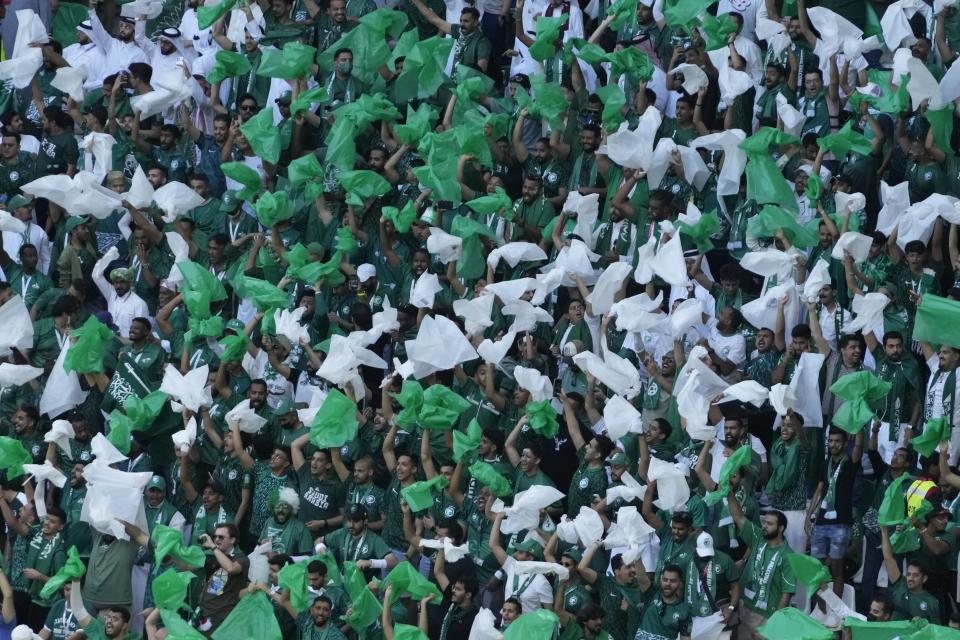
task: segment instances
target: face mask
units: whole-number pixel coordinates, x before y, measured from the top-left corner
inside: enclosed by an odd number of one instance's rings
[[[337,65],[338,70],[343,73],[350,73],[352,70],[352,62],[338,62]]]

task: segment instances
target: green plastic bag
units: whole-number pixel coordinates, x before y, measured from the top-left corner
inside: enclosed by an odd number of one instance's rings
[[[849,120],[839,131],[819,138],[818,143],[819,147],[825,151],[831,151],[839,159],[845,158],[847,154],[851,152],[861,155],[869,155],[872,149],[872,143],[862,134],[857,132],[852,129],[853,121]]]
[[[346,203],[358,206],[363,206],[365,199],[386,194],[391,190],[391,186],[384,177],[374,171],[366,170],[343,171],[340,175],[340,182],[347,195]]]
[[[175,611],[161,609],[160,613],[162,622],[168,633],[167,640],[206,640],[205,636],[194,628],[187,622]]]
[[[423,392],[423,401],[418,418],[418,422],[423,429],[448,429],[452,427],[462,413],[472,406],[467,400],[442,384],[433,384]]]
[[[403,561],[396,565],[384,579],[382,583],[382,590],[388,585],[394,586],[391,601],[388,606],[394,602],[404,593],[409,593],[413,599],[419,600],[432,593],[435,597],[434,602],[441,602],[442,594],[435,584],[422,575],[409,561]]]
[[[207,295],[210,302],[224,300],[228,297],[221,281],[205,267],[190,260],[177,262],[177,267],[183,277],[184,284],[181,289],[187,291],[203,292]]]
[[[717,490],[707,493],[704,497],[704,502],[709,505],[714,505],[725,499],[730,489],[729,481],[732,475],[738,471],[741,467],[748,465],[752,459],[752,450],[749,444],[740,447],[725,461],[721,468],[718,484],[719,486]]]
[[[298,563],[285,565],[277,574],[278,586],[287,590],[290,596],[290,602],[295,611],[300,612],[304,611],[310,605],[307,576],[307,566],[311,560],[307,560]]]
[[[960,302],[954,301],[925,292],[916,311],[913,340],[929,342],[934,345],[946,345],[956,348],[960,348],[960,322],[955,321],[960,315]]]
[[[355,402],[338,390],[332,388],[310,425],[310,442],[315,446],[322,449],[333,447],[339,447],[356,438],[358,427],[358,421],[356,415],[357,408]]]
[[[441,490],[450,483],[443,476],[439,475],[430,480],[415,482],[401,490],[401,495],[410,507],[412,512],[419,512],[424,511],[433,506],[434,498],[434,494]]]
[[[219,340],[219,344],[224,348],[223,352],[220,357],[221,362],[226,363],[240,361],[247,352],[249,340],[244,333],[239,335],[231,335],[225,336]]]
[[[541,609],[521,615],[504,631],[504,640],[520,640],[545,639],[554,637],[559,624],[559,618],[554,612],[546,609]]]
[[[221,169],[225,176],[229,177],[243,185],[245,187],[237,192],[237,197],[242,200],[250,200],[263,189],[263,183],[261,177],[256,170],[242,162],[228,162],[220,165]]]
[[[259,311],[264,312],[272,308],[286,308],[288,300],[288,294],[271,283],[263,280],[246,276],[242,276],[233,283],[235,291],[243,298],[250,298]]]
[[[769,640],[833,640],[834,636],[833,632],[798,609],[791,607],[786,607],[777,611],[767,619],[766,623],[758,629],[760,633]]]
[[[480,444],[483,433],[482,428],[474,417],[468,425],[466,434],[456,430],[453,431],[453,458],[454,462],[460,462],[469,457]]]
[[[350,599],[352,612],[347,618],[347,623],[351,628],[360,633],[376,620],[382,614],[382,607],[380,603],[368,587],[362,572],[358,570],[353,562],[344,562],[344,569],[346,578],[345,589]]]
[[[85,567],[76,547],[71,545],[68,550],[66,563],[46,582],[41,590],[40,595],[42,599],[49,599],[59,592],[64,585],[83,576],[85,572]]]
[[[106,344],[113,338],[113,334],[107,326],[102,323],[94,316],[90,316],[85,323],[71,334],[71,339],[77,339],[69,349],[64,360],[64,369],[68,372],[72,371],[78,374],[91,373],[104,373],[103,363]]]
[[[556,411],[552,405],[549,398],[538,402],[528,402],[525,406],[525,415],[527,416],[529,425],[533,431],[541,436],[548,438],[553,438],[558,431],[559,427]]]
[[[457,215],[452,222],[450,234],[462,238],[461,255],[457,262],[457,276],[466,279],[474,279],[482,277],[485,273],[486,267],[486,262],[480,237],[487,237],[493,239],[493,231],[488,226],[461,215]]]
[[[477,212],[483,214],[498,214],[508,220],[512,220],[513,216],[513,201],[502,187],[496,187],[495,193],[478,197],[466,203],[468,207]]]
[[[191,581],[197,576],[190,571],[180,572],[173,570],[167,570],[153,580],[151,587],[153,598],[156,606],[160,608],[175,611],[181,608],[187,608],[185,601]]]
[[[544,61],[555,55],[558,45],[562,46],[561,33],[569,19],[569,15],[562,15],[557,17],[540,16],[535,22],[536,36],[534,42],[529,48],[531,56],[538,61]]]
[[[237,0],[224,0],[218,4],[213,6],[201,6],[196,10],[198,26],[202,30],[209,28],[218,20],[232,10],[237,5]]]
[[[282,50],[267,48],[262,50],[261,62],[257,70],[256,75],[290,80],[294,79],[305,78],[309,73],[317,53],[316,48],[299,42],[285,42]],[[265,108],[265,111],[271,112],[273,111]]]
[[[294,207],[286,191],[270,192],[268,191],[261,195],[253,206],[258,218],[263,226],[269,229],[280,222],[288,220],[294,216]]]
[[[197,569],[205,564],[206,556],[202,548],[198,546],[184,546],[183,541],[183,536],[182,532],[165,525],[157,524],[151,534],[151,540],[155,549],[155,556],[161,563],[169,555],[183,564]]]
[[[274,109],[263,109],[240,125],[240,130],[247,139],[255,154],[268,163],[275,165],[279,161],[282,145],[279,128],[273,122]]]
[[[506,497],[512,495],[512,489],[509,482],[488,463],[481,461],[477,461],[470,466],[468,470],[471,476],[475,478],[482,484],[487,485],[490,491],[498,497]]]
[[[220,626],[212,634],[213,640],[282,640],[282,634],[272,605],[263,592],[259,591],[242,597]]]
[[[829,571],[825,565],[815,558],[801,553],[792,553],[787,556],[788,562],[796,578],[797,583],[805,585],[807,589],[807,594],[816,594],[821,585],[831,581],[831,576]]]
[[[407,233],[416,217],[416,211],[412,201],[408,201],[401,210],[394,207],[388,206],[382,207],[382,213],[383,217],[393,223],[396,230],[401,233]],[[349,228],[340,228],[346,229],[347,233],[351,233]]]
[[[403,428],[408,428],[416,426],[418,422],[420,411],[423,405],[424,399],[424,391],[422,385],[415,380],[403,380],[400,393],[392,394],[394,398],[402,407],[401,411],[396,414],[395,419],[397,425]]]
[[[240,53],[231,51],[221,50],[216,52],[215,57],[215,63],[207,76],[207,80],[212,84],[219,83],[228,78],[242,76],[250,72],[252,67],[246,56]]]

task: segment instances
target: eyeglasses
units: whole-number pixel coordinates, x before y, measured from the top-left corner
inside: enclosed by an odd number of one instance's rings
[[[225,540],[227,537],[228,536],[220,535],[214,535],[213,538],[215,540]]]

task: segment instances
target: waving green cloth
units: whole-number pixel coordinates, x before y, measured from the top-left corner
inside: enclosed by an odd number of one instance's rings
[[[543,437],[552,438],[557,434],[559,428],[556,411],[552,405],[549,398],[538,402],[527,402],[524,408],[525,414],[528,419],[528,423],[533,431]]]
[[[633,22],[636,18],[637,4],[637,0],[617,0],[612,3],[607,11],[608,16],[613,15],[615,17],[608,27],[610,29],[614,31],[618,30],[627,24]]]
[[[402,210],[395,207],[386,206],[382,208],[382,216],[391,222],[399,233],[407,233],[416,217],[416,211],[414,207],[413,201],[407,201]]]
[[[289,593],[291,606],[299,613],[305,610],[310,605],[307,575],[307,566],[311,560],[285,565],[277,574],[278,585]]]
[[[261,590],[241,598],[223,622],[212,634],[213,640],[282,640],[282,635],[273,606]]]
[[[727,47],[729,35],[735,34],[739,31],[739,27],[730,14],[722,14],[718,16],[713,16],[707,13],[701,21],[700,30],[706,38],[706,47],[707,51],[711,51]]]
[[[794,216],[778,206],[770,205],[765,205],[757,215],[749,219],[747,226],[747,236],[758,238],[774,238],[778,231],[782,231],[789,241],[794,245],[800,248],[808,248],[816,245],[819,241],[817,236],[806,228],[798,223]]]
[[[426,165],[414,168],[413,173],[420,183],[422,187],[431,189],[433,197],[438,201],[443,200],[450,201],[455,207],[461,203],[461,189],[456,179],[457,167],[457,158],[451,157],[444,159],[436,159],[428,158]]]
[[[246,56],[240,53],[232,51],[221,50],[216,52],[215,57],[215,63],[207,76],[207,80],[212,84],[216,84],[228,78],[242,76],[250,72],[252,67]]]
[[[535,25],[536,33],[535,40],[529,48],[531,56],[536,60],[542,62],[552,57],[557,52],[557,45],[561,44],[562,30],[569,20],[569,15],[563,15],[556,17],[549,17],[541,15],[536,21]]]
[[[65,357],[63,366],[66,372],[74,371],[78,374],[91,373],[104,373],[104,367],[103,363],[107,343],[113,338],[113,334],[107,326],[102,323],[94,316],[90,316],[84,324],[72,332],[71,338],[76,340],[70,347]]]
[[[190,260],[177,262],[177,267],[183,277],[184,284],[180,290],[203,292],[207,294],[210,301],[226,300],[228,296],[220,280],[205,267]]]
[[[513,622],[509,626],[504,633],[504,640],[527,640],[552,638],[559,624],[559,618],[554,612],[546,609],[540,609],[521,615]]]
[[[345,584],[345,589],[350,599],[352,612],[347,618],[347,622],[350,627],[359,633],[375,621],[381,615],[382,607],[380,603],[370,590],[361,571],[357,569],[354,562],[345,562],[344,566],[346,579]]]
[[[489,463],[481,461],[477,461],[470,466],[468,470],[471,476],[475,478],[482,484],[487,486],[493,494],[499,497],[506,497],[512,495],[512,490],[510,484],[504,476],[497,472]]]
[[[443,384],[433,384],[423,392],[423,401],[418,418],[420,426],[425,429],[449,429],[471,405],[465,398],[455,393]]]
[[[243,185],[244,188],[237,192],[237,197],[242,200],[250,200],[263,189],[263,185],[261,177],[253,168],[242,162],[228,162],[220,165],[221,171],[227,176]]]
[[[852,129],[853,121],[849,120],[839,131],[819,138],[818,143],[819,147],[825,151],[831,151],[839,159],[843,159],[848,153],[853,152],[860,155],[869,155],[872,149],[872,143],[862,134],[857,132]]]
[[[383,195],[391,190],[391,186],[383,176],[370,170],[356,170],[340,173],[341,184],[347,195],[346,203],[358,206],[363,206],[365,200],[372,197]]]
[[[890,533],[890,542],[893,552],[899,554],[904,554],[913,552],[918,550],[921,546],[920,533],[912,524],[905,524],[901,530]]]
[[[62,586],[74,580],[78,580],[85,572],[85,567],[76,547],[71,545],[67,553],[67,559],[65,563],[44,585],[40,593],[40,598],[46,600],[58,593]]]
[[[203,30],[211,27],[214,23],[233,9],[237,4],[237,0],[225,0],[213,6],[201,6],[196,11],[198,25],[199,29]],[[211,79],[212,84],[215,81]]]
[[[690,25],[698,20],[699,16],[704,13],[711,4],[713,4],[712,0],[665,0],[663,7],[663,13],[666,24],[675,29],[677,28],[686,29],[689,34],[690,31]]]
[[[796,578],[797,582],[806,586],[808,594],[815,594],[819,589],[820,585],[831,581],[831,574],[825,565],[817,559],[805,554],[797,553],[792,553],[787,556],[788,562]]]
[[[878,524],[882,526],[894,526],[903,522],[906,517],[905,489],[904,484],[912,481],[913,477],[907,473],[902,473],[887,486],[880,506],[878,510]]]
[[[263,226],[269,229],[278,223],[292,218],[294,214],[294,204],[290,201],[288,193],[284,191],[271,192],[267,191],[257,199],[253,206],[258,218]]]
[[[720,224],[718,216],[714,213],[708,213],[702,215],[698,221],[692,225],[682,222],[678,223],[679,231],[682,235],[691,238],[696,245],[699,253],[705,253],[713,249],[713,242],[710,237],[720,230]]]
[[[417,425],[419,418],[420,411],[423,405],[424,399],[424,391],[422,385],[415,380],[403,380],[400,393],[392,394],[394,398],[401,406],[402,410],[396,414],[395,419],[397,425],[403,428],[409,428]]]
[[[0,436],[0,469],[6,470],[8,480],[24,475],[23,465],[32,463],[33,459],[29,452],[25,449],[22,443],[17,439],[5,436]]]
[[[826,627],[798,609],[788,606],[773,613],[763,626],[758,630],[761,635],[768,640],[833,640],[835,634]]]
[[[317,52],[316,48],[296,41],[284,43],[282,50],[270,48],[263,49],[261,61],[256,73],[260,76],[292,80],[306,77],[310,71]],[[263,110],[272,113],[272,108]]]
[[[410,507],[412,512],[420,512],[429,509],[433,504],[434,494],[439,492],[450,483],[443,476],[439,475],[430,480],[416,482],[401,490],[401,495]]]
[[[747,184],[747,199],[753,199],[759,204],[774,204],[787,210],[796,215],[799,211],[793,189],[784,177],[770,153],[770,147],[797,144],[801,143],[799,139],[771,127],[762,127],[758,132],[742,141],[738,146],[744,151],[747,158],[747,163],[745,171]]]
[[[435,94],[447,78],[444,71],[450,52],[454,45],[454,39],[437,36],[415,43],[406,56],[403,70],[395,83],[395,94],[398,103],[407,102],[417,99],[429,98]]]
[[[271,283],[264,280],[242,275],[232,283],[236,292],[243,298],[248,298],[252,300],[259,311],[266,311],[272,308],[282,308],[287,305],[288,294]]]
[[[357,407],[354,401],[336,389],[331,389],[310,425],[310,441],[317,447],[323,449],[342,446],[347,442],[356,438],[358,423],[356,416]]]
[[[716,504],[725,499],[730,490],[729,480],[733,474],[737,472],[740,468],[749,464],[752,458],[752,450],[750,444],[745,444],[739,448],[726,460],[721,468],[718,484],[719,486],[717,490],[707,493],[704,497],[704,501],[708,506]]]
[[[865,424],[876,417],[869,404],[883,399],[889,392],[892,386],[890,382],[882,381],[868,371],[859,371],[844,375],[831,385],[830,389],[833,394],[845,401],[836,412],[832,419],[833,424],[850,433],[855,434],[861,430]]]
[[[451,234],[462,239],[461,255],[457,262],[457,276],[466,279],[474,279],[482,277],[485,272],[486,263],[480,238],[485,237],[493,239],[494,234],[490,227],[474,220],[458,214],[454,219],[451,226]]]
[[[916,312],[913,339],[928,342],[934,345],[946,345],[956,348],[960,348],[960,322],[956,322],[960,315],[960,302],[955,301],[927,293],[922,296]]]
[[[951,433],[951,427],[945,417],[926,420],[923,426],[923,430],[921,434],[913,437],[910,441],[910,446],[915,450],[925,457],[931,455],[936,449],[940,442],[949,441]]]
[[[188,317],[188,330],[185,335],[185,339],[188,343],[193,341],[195,337],[209,337],[218,338],[223,334],[225,323],[223,317],[219,316],[206,317],[208,318],[194,317]]]
[[[601,116],[604,129],[609,132],[616,130],[625,119],[622,113],[622,109],[626,103],[626,98],[623,91],[618,84],[609,84],[597,89],[595,93],[602,101],[604,106]]]
[[[175,611],[161,609],[160,613],[163,624],[167,631],[168,635],[168,640],[206,640],[206,637],[187,622]]]
[[[434,597],[434,603],[443,600],[443,595],[434,583],[428,580],[408,562],[405,560],[392,569],[383,580],[382,586],[385,590],[387,584],[393,585],[393,596],[389,604],[393,604],[403,593],[408,593],[417,601],[432,593]],[[436,476],[440,479],[444,476]]]
[[[615,76],[628,75],[639,81],[647,82],[653,77],[654,66],[649,56],[636,47],[628,47],[608,54],[604,57],[611,63],[611,74]]]
[[[394,132],[402,143],[407,145],[416,146],[423,137],[432,130],[433,125],[437,118],[437,114],[436,110],[426,103],[420,103],[415,111],[408,103],[407,110],[407,116],[404,124],[399,124],[394,127]]]
[[[151,534],[151,540],[155,548],[155,557],[162,562],[168,555],[187,566],[198,568],[204,565],[206,556],[202,548],[198,546],[184,546],[183,541],[183,536],[182,532],[165,525],[157,524]]]
[[[177,610],[182,607],[187,608],[185,601],[190,584],[196,575],[190,571],[181,572],[170,570],[164,572],[155,578],[151,585],[152,594],[156,606],[162,609]]]
[[[494,194],[490,194],[478,197],[466,203],[468,207],[477,212],[483,214],[491,214],[495,213],[500,215],[508,220],[512,220],[513,216],[513,201],[502,187],[497,186]]]
[[[300,93],[291,103],[291,114],[295,116],[301,112],[312,108],[313,103],[324,104],[331,102],[327,88],[323,86],[319,86]]]
[[[842,627],[851,630],[853,640],[895,640],[899,638],[905,640],[910,639],[915,632],[927,625],[926,621],[921,619],[883,622],[874,622],[862,620],[849,616],[843,620]]]
[[[240,126],[241,131],[247,139],[254,152],[266,162],[276,165],[280,156],[282,145],[279,127],[274,124],[273,117],[274,113],[273,109],[263,109]]]
[[[480,444],[483,433],[484,432],[475,418],[469,422],[466,433],[456,430],[453,431],[453,460],[458,463],[469,457]]]
[[[225,336],[218,341],[223,348],[223,352],[220,357],[221,362],[228,363],[242,360],[248,349],[249,339],[245,334],[231,335]]]

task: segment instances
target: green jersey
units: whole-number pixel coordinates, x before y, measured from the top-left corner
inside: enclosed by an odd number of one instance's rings
[[[744,601],[749,608],[765,617],[769,617],[779,606],[780,600],[784,594],[792,594],[796,592],[796,579],[786,557],[793,552],[785,541],[778,546],[771,546],[765,538],[759,526],[747,519],[740,529],[740,536],[750,548],[750,554],[745,561],[742,579]]]
[[[690,637],[692,632],[692,618],[690,608],[682,597],[672,602],[665,601],[660,590],[651,586],[645,594],[642,615],[635,640],[673,640],[679,637]]]

